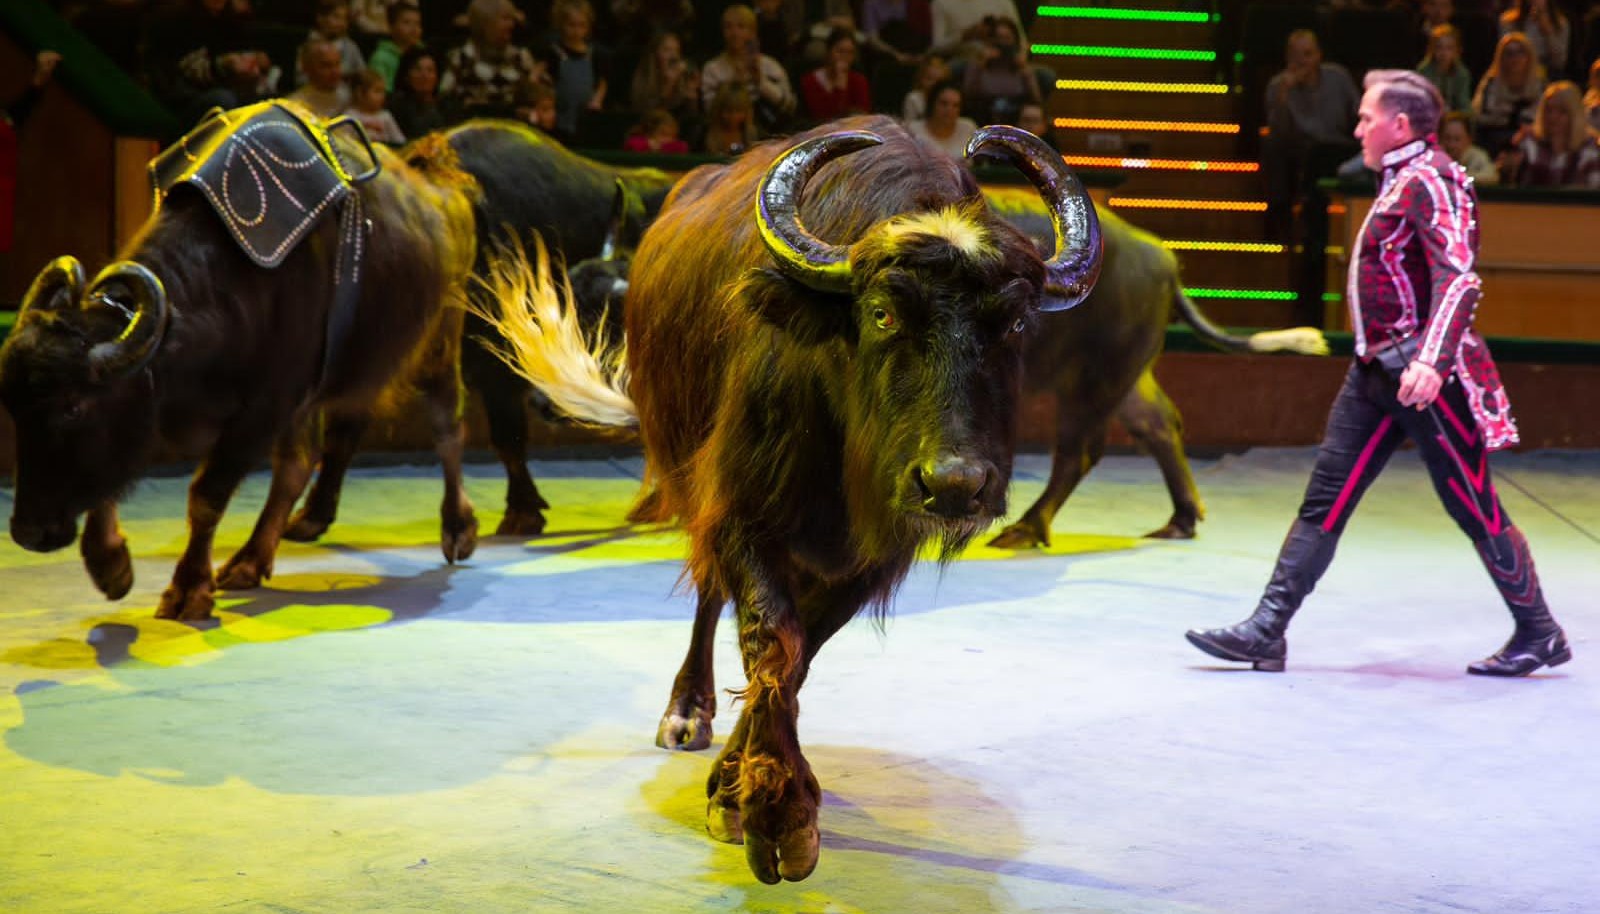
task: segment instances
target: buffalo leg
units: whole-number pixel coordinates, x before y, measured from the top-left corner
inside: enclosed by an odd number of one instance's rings
[[[108,501],[89,510],[79,545],[84,565],[94,584],[109,600],[120,600],[131,588],[134,578],[130,555],[125,538],[119,528],[116,502]]]
[[[1050,543],[1050,525],[1055,515],[1076,487],[1103,456],[1106,443],[1106,422],[1104,412],[1086,413],[1070,408],[1065,397],[1061,397],[1052,462],[1051,476],[1044,491],[1019,519],[990,541],[989,545],[997,548],[1018,549],[1046,546]]]
[[[250,537],[216,574],[216,586],[225,590],[246,590],[254,588],[272,576],[277,549],[288,515],[304,490],[311,473],[311,420],[296,421],[275,445],[273,457],[273,471],[268,496]]]
[[[316,478],[300,509],[289,520],[282,538],[297,542],[313,542],[322,536],[335,520],[345,478],[361,439],[370,421],[369,414],[326,415],[322,454]]]
[[[1204,508],[1183,448],[1181,416],[1148,368],[1117,409],[1116,416],[1132,436],[1151,453],[1159,465],[1173,504],[1173,512],[1166,525],[1148,534],[1150,538],[1185,539],[1194,538],[1197,522],[1204,517]]]
[[[187,512],[190,532],[189,541],[176,567],[171,582],[162,595],[157,612],[158,618],[198,621],[210,618],[214,603],[214,581],[211,559],[215,531],[236,489],[264,448],[247,446],[245,441],[229,441],[216,447],[196,474],[189,489]]]
[[[527,437],[526,391],[507,379],[496,378],[481,389],[491,442],[506,471],[507,478],[506,511],[496,531],[497,536],[537,536],[543,532],[546,522],[543,512],[550,505],[541,497],[528,466]]]
[[[690,751],[708,748],[712,737],[712,721],[716,712],[716,703],[713,665],[715,634],[725,599],[719,594],[711,592],[702,581],[697,588],[697,602],[690,647],[674,683],[667,708],[658,725],[656,743],[660,748]]]
[[[478,526],[473,507],[463,485],[463,458],[465,443],[465,425],[462,414],[464,390],[461,384],[457,359],[453,350],[429,361],[436,369],[418,381],[427,407],[436,451],[441,461],[445,491],[441,506],[441,549],[447,562],[454,563],[469,558],[476,549]]]

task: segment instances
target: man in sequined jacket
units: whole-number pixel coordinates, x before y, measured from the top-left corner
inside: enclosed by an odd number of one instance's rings
[[[1471,181],[1435,140],[1442,104],[1437,88],[1414,72],[1389,70],[1369,73],[1355,133],[1368,167],[1382,172],[1380,191],[1357,240],[1347,286],[1356,355],[1333,406],[1305,495],[1257,609],[1247,620],[1231,627],[1187,632],[1189,641],[1210,655],[1277,672],[1285,668],[1287,624],[1330,563],[1340,534],[1365,491],[1406,437],[1415,442],[1447,511],[1472,541],[1515,621],[1515,632],[1500,651],[1467,667],[1469,674],[1518,677],[1571,659],[1567,638],[1546,607],[1526,539],[1507,517],[1494,488],[1487,463],[1487,452],[1517,443],[1517,431],[1495,364],[1471,322],[1482,288],[1475,270],[1478,236],[1476,195]]]

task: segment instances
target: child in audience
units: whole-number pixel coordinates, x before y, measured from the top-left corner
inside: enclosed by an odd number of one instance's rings
[[[400,59],[411,49],[420,45],[422,37],[422,22],[420,8],[411,0],[399,0],[388,7],[388,36],[378,43],[369,61],[369,68],[382,76],[387,91],[393,92]]]
[[[630,152],[666,154],[681,154],[689,152],[688,144],[680,138],[677,120],[662,107],[647,113],[624,141],[623,149]]]
[[[711,101],[707,115],[708,124],[704,141],[705,152],[716,155],[737,155],[747,150],[756,138],[753,104],[749,89],[741,82],[728,82],[719,86]]]
[[[317,0],[314,19],[315,28],[307,36],[307,42],[322,40],[331,43],[339,50],[341,59],[340,70],[341,77],[349,81],[366,69],[364,57],[356,44],[349,36],[349,8],[346,0]],[[303,67],[298,67],[296,78],[297,84],[304,84],[309,78]]]
[[[361,124],[372,141],[392,145],[400,145],[406,142],[406,137],[392,114],[385,107],[387,92],[382,75],[370,69],[357,76],[352,93],[350,116]]]
[[[1588,87],[1583,99],[1587,122],[1591,131],[1600,134],[1600,58],[1597,58],[1589,72]]]
[[[1441,123],[1439,134],[1440,145],[1468,174],[1478,186],[1499,184],[1499,171],[1493,160],[1484,149],[1472,143],[1470,116],[1463,111],[1453,111],[1446,114]]]
[[[571,142],[571,134],[563,131],[559,122],[556,90],[551,86],[535,78],[528,78],[517,85],[514,97],[514,111],[516,119],[527,123],[564,143]]]
[[[1460,32],[1453,26],[1446,24],[1435,27],[1430,35],[1427,53],[1418,68],[1418,72],[1437,87],[1445,100],[1445,112],[1470,110],[1473,91],[1473,83],[1471,75],[1461,58]]]

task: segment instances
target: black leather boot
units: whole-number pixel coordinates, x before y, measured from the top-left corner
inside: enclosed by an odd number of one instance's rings
[[[1470,674],[1507,677],[1525,676],[1544,666],[1554,667],[1571,660],[1571,651],[1564,633],[1551,615],[1545,602],[1526,539],[1516,527],[1508,527],[1499,534],[1476,544],[1478,551],[1515,621],[1515,629],[1510,639],[1497,653],[1466,667]]]
[[[1285,668],[1286,650],[1285,632],[1290,620],[1327,568],[1333,556],[1338,538],[1337,534],[1324,533],[1317,525],[1297,519],[1285,539],[1271,578],[1256,609],[1248,619],[1230,627],[1207,630],[1191,630],[1186,633],[1187,640],[1202,651],[1220,659],[1251,663],[1255,670],[1281,672]]]

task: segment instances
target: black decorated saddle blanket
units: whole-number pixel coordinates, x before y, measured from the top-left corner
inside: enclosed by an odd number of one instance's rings
[[[245,254],[261,267],[276,268],[304,236],[354,191],[354,180],[324,128],[309,111],[279,99],[229,111],[218,110],[149,164],[157,209],[169,191],[178,184],[190,183],[204,195]]]

